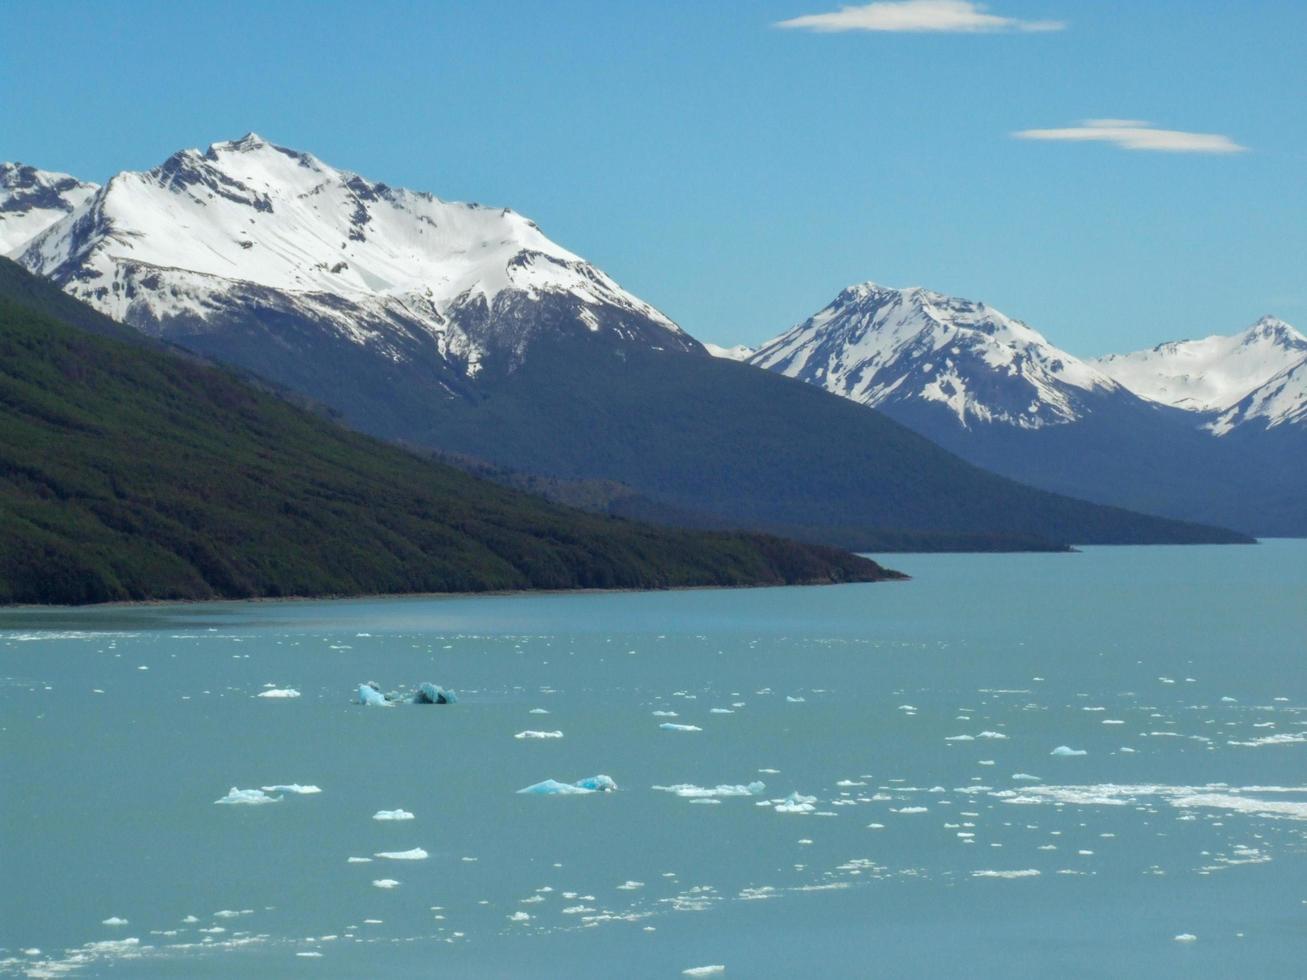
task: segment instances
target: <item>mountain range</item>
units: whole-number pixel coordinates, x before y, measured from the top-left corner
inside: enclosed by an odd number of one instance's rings
[[[1164,344],[1147,351],[1084,361],[1050,344],[1041,333],[987,305],[919,288],[896,289],[869,282],[847,288],[818,313],[756,349],[738,349],[720,354],[803,381],[885,413],[975,463],[1033,485],[1120,506],[1235,527],[1256,535],[1307,535],[1307,498],[1298,490],[1307,480],[1307,339],[1282,320],[1266,316],[1239,334]]]
[[[1081,543],[1247,540],[1242,534],[1085,502],[1074,485],[1047,493],[980,469],[886,416],[797,381],[715,356],[666,317],[512,210],[457,203],[375,182],[253,135],[175,154],[151,171],[119,173],[101,187],[19,166],[7,167],[0,191],[10,257],[97,310],[149,336],[253,375],[367,433],[483,467],[551,483],[614,487],[602,506],[612,512],[692,526],[751,528],[857,548],[1029,548]]]

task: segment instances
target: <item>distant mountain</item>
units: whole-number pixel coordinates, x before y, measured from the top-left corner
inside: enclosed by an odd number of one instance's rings
[[[136,329],[259,376],[333,410],[347,423],[374,435],[557,481],[609,481],[629,489],[644,514],[707,527],[759,528],[858,547],[917,541],[924,547],[1051,547],[1067,543],[1241,540],[1241,535],[1108,509],[1031,490],[976,469],[891,421],[814,389],[710,354],[668,318],[510,210],[444,202],[427,194],[392,188],[252,136],[178,154],[148,173],[121,173],[72,211],[34,237],[19,253],[19,262]]]
[[[1307,342],[1288,325],[1268,317],[1236,337],[1166,345],[1138,354],[1083,361],[1050,344],[1039,332],[987,305],[918,288],[898,289],[867,283],[848,288],[823,310],[758,349],[747,362],[804,381],[886,413],[974,463],[1034,485],[1103,502],[1184,519],[1218,523],[1259,534],[1307,534],[1307,497],[1285,493],[1285,480],[1307,480],[1307,460],[1282,441],[1218,438],[1256,420],[1263,429],[1302,417],[1304,372],[1292,369],[1307,356]]]
[[[1307,375],[1307,338],[1283,320],[1267,315],[1242,332],[1229,336],[1213,335],[1204,339],[1165,343],[1149,350],[1101,358],[1096,362],[1100,369],[1137,393],[1156,402],[1208,416],[1202,424],[1219,437],[1246,423],[1269,429],[1282,424],[1302,424],[1307,395],[1302,379]]]
[[[756,535],[704,533],[659,529],[559,507],[355,434],[248,386],[226,372],[145,346],[94,335],[41,311],[74,302],[0,258],[0,602],[71,603],[153,598],[194,598],[539,588],[690,586],[869,581],[895,576],[874,563],[839,551]]]
[[[98,189],[97,185],[80,181],[66,174],[44,171],[19,163],[0,163],[0,256],[8,255],[84,202]]]
[[[995,423],[1030,429],[1077,421],[1111,399],[1133,400],[1132,396],[1108,376],[1049,344],[1040,333],[986,305],[918,288],[897,290],[868,282],[845,289],[825,309],[763,346],[748,358],[751,364],[811,383],[863,404],[883,408],[893,405],[933,409],[962,428]]]

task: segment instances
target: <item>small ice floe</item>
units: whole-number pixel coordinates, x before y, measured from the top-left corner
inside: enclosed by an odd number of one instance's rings
[[[550,713],[547,709],[541,708],[533,708],[527,713],[534,715],[546,715]]]
[[[416,819],[414,814],[401,808],[393,810],[380,810],[373,814],[372,819],[378,821],[406,821]]]
[[[617,784],[608,776],[602,774],[585,778],[570,784],[551,779],[518,790],[517,794],[538,795],[576,795],[617,790]]]
[[[515,734],[514,738],[518,740],[533,740],[560,739],[565,736],[561,730],[548,731],[526,730]]]
[[[377,888],[384,889],[392,889],[398,886],[400,882],[394,879],[385,878],[381,879],[372,880],[372,885]]]
[[[389,860],[398,860],[407,861],[426,860],[429,856],[428,852],[424,849],[419,847],[404,851],[376,852],[373,857]]]
[[[1040,876],[1041,872],[1036,869],[1021,869],[1017,870],[978,870],[972,872],[972,877],[983,878],[1014,879],[1034,877]]]
[[[734,709],[728,708],[715,707],[710,709],[710,714],[735,714]]]
[[[806,698],[800,696],[796,696],[786,695],[786,701],[790,703],[802,703],[806,702]]]
[[[1012,779],[1015,781],[1042,781],[1040,777],[1022,772],[1012,774]]]
[[[358,692],[357,703],[367,706],[390,706],[390,704],[375,684],[366,683],[358,685]]]
[[[688,968],[682,971],[682,975],[692,977],[702,977],[723,975],[726,969],[725,965],[719,964],[713,964]]]
[[[617,886],[617,889],[626,891],[637,890],[644,887],[644,883],[639,881],[629,880]]]
[[[279,802],[284,798],[280,796],[271,796],[261,789],[239,789],[233,785],[226,796],[214,801],[215,804],[238,805],[258,805]]]
[[[323,791],[317,785],[289,784],[279,784],[277,785],[263,786],[262,790],[267,793],[279,792],[300,795],[310,795],[319,794]]]
[[[292,688],[276,689],[278,688],[269,688],[255,695],[260,698],[277,699],[293,699],[301,697],[301,692]]]
[[[1051,751],[1049,755],[1060,757],[1070,757],[1085,756],[1088,754],[1086,750],[1073,749],[1065,745],[1060,745]]]
[[[372,858],[368,857],[352,856],[347,859],[347,863],[353,864],[356,863],[372,863]]]
[[[395,692],[383,693],[377,683],[369,681],[358,686],[357,699],[356,703],[369,706],[388,706],[396,704],[455,704],[459,700],[454,692],[429,682],[422,682],[414,692],[406,694]]]
[[[1183,943],[1191,943],[1197,941],[1197,936],[1191,933],[1182,933],[1174,936],[1172,941]]]
[[[129,925],[129,921],[127,919],[116,916],[112,916],[101,921],[103,925],[117,927]]]
[[[659,725],[660,729],[665,731],[682,732],[698,732],[703,731],[701,727],[693,725],[665,722]]]
[[[323,954],[319,951],[298,951],[294,955],[299,958],[322,958]]]
[[[774,805],[773,810],[778,813],[788,813],[803,814],[812,813],[815,809],[814,805],[817,801],[817,797],[801,795],[796,791]]]
[[[918,814],[928,812],[929,807],[921,806],[910,806],[898,808],[895,812],[902,815],[907,815]]]
[[[764,792],[766,787],[762,781],[754,781],[746,785],[719,784],[715,787],[702,787],[692,784],[678,784],[667,786],[654,785],[651,789],[671,793],[683,798],[696,799],[757,796]]]
[[[669,710],[655,710],[650,713],[655,717],[677,717],[679,713]]]
[[[510,922],[521,923],[528,922],[532,918],[530,914],[520,910],[507,915],[506,917]]]

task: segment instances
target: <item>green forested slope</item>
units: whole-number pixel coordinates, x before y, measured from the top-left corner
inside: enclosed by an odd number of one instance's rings
[[[140,345],[94,335],[31,308],[42,303],[40,283],[15,303],[11,263],[0,278],[0,602],[82,603],[108,600],[457,591],[528,588],[655,587],[873,580],[887,575],[877,564],[833,549],[803,545],[764,536],[667,530],[578,512],[499,486],[345,430],[215,369]]]

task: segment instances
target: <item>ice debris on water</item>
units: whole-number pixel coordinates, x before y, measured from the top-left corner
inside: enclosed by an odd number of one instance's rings
[[[725,965],[719,964],[712,964],[703,966],[688,968],[682,971],[682,975],[692,977],[702,977],[723,975],[726,969]]]
[[[1060,745],[1053,749],[1049,754],[1053,756],[1064,757],[1070,757],[1085,756],[1088,754],[1086,750],[1073,749],[1065,745]]]
[[[239,789],[233,785],[226,796],[214,801],[217,804],[240,805],[258,805],[279,802],[284,798],[280,796],[271,796],[261,789]]]
[[[688,724],[681,724],[665,722],[659,725],[660,729],[665,731],[680,732],[697,732],[702,731],[702,727]]]
[[[129,924],[127,919],[116,916],[112,916],[103,920],[102,919],[102,924],[108,926],[124,926]]]
[[[371,706],[390,706],[396,704],[453,704],[459,702],[455,692],[429,682],[422,682],[415,691],[405,694],[395,692],[383,693],[377,683],[371,681],[358,685],[358,695],[356,703]]]
[[[298,690],[291,688],[279,689],[271,688],[262,691],[255,696],[260,698],[277,699],[293,699],[298,698],[302,695]]]
[[[1190,933],[1182,933],[1173,937],[1174,941],[1184,943],[1191,943],[1197,941],[1197,936]]]
[[[514,738],[518,740],[536,740],[559,739],[563,738],[565,734],[560,730],[545,731],[533,730],[525,730],[515,734]]]
[[[707,799],[712,798],[757,796],[763,793],[767,787],[760,781],[754,781],[746,785],[720,784],[714,787],[703,787],[687,783],[665,786],[657,785],[650,787],[654,790],[672,793],[682,798],[697,799]]]
[[[424,849],[419,847],[404,851],[378,852],[373,855],[373,857],[390,860],[404,860],[408,861],[419,860],[426,860],[429,856],[428,852]]]
[[[516,791],[520,794],[537,795],[576,795],[617,790],[617,784],[609,776],[601,774],[581,779],[574,783],[563,783],[553,779],[548,779]]]
[[[276,792],[300,795],[310,795],[319,794],[323,791],[316,785],[288,784],[280,784],[276,785],[264,786],[261,789],[266,793],[272,793]]]
[[[397,880],[385,878],[387,879],[377,879],[372,881],[372,886],[383,889],[392,889],[398,886],[401,883]]]
[[[415,819],[414,814],[401,808],[393,810],[379,810],[373,815],[372,819],[378,821],[406,821]]]
[[[775,813],[795,813],[804,814],[813,812],[815,809],[814,805],[817,801],[816,796],[807,796],[800,794],[796,791],[774,805]]]

